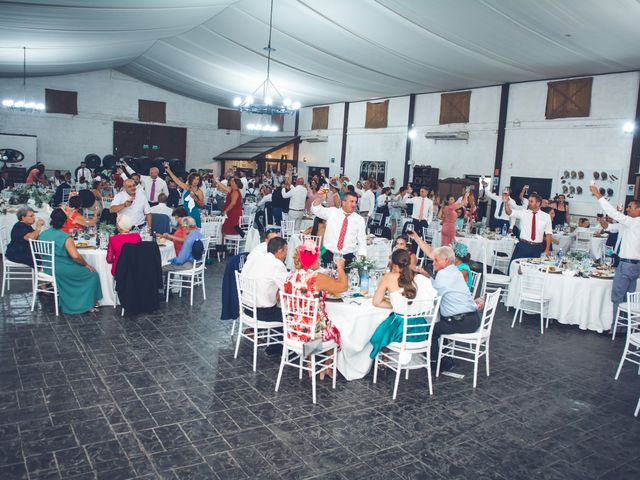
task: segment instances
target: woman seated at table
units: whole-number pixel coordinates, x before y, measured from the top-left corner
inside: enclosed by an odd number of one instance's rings
[[[164,238],[172,241],[174,245],[176,256],[179,255],[186,238],[186,233],[183,228],[182,223],[182,219],[188,216],[186,211],[184,207],[180,206],[173,210],[172,215],[172,226],[177,226],[176,230],[172,234],[166,233],[160,235]]]
[[[55,208],[52,213],[50,219],[50,228],[41,234],[39,240],[54,242],[55,277],[59,294],[59,303],[61,312],[69,314],[78,314],[90,311],[95,312],[98,301],[102,298],[102,294],[99,277],[94,268],[87,263],[77,250],[73,239],[61,229],[67,220],[67,216],[61,208]]]
[[[455,264],[458,269],[461,273],[470,290],[472,289],[473,279],[471,273],[471,269],[468,264],[470,260],[470,256],[467,245],[459,242],[454,242],[452,246],[455,256]]]
[[[36,221],[35,213],[33,209],[26,207],[20,207],[17,212],[18,222],[12,227],[9,244],[7,245],[5,255],[7,259],[13,262],[22,264],[33,267],[33,261],[29,241],[30,239],[37,240],[41,232],[44,222],[41,218]],[[33,227],[35,222],[35,230]]]
[[[429,279],[423,275],[415,274],[410,265],[410,253],[405,250],[395,250],[392,255],[392,270],[383,276],[375,292],[372,304],[377,307],[392,309],[393,313],[377,327],[370,341],[373,346],[370,358],[374,359],[381,350],[391,343],[402,341],[404,319],[403,314],[412,312],[408,301],[431,301],[437,297],[437,293]],[[425,341],[427,332],[425,331],[425,336],[410,336],[407,341]],[[409,325],[424,323],[424,320],[418,318],[409,320]],[[385,293],[389,293],[389,300],[385,298]],[[419,333],[410,330],[409,333]]]
[[[115,277],[118,259],[124,245],[127,244],[135,244],[140,243],[142,239],[139,233],[129,233],[133,225],[131,218],[126,215],[119,215],[116,223],[118,231],[118,234],[111,236],[108,243],[106,258],[107,263],[111,264],[111,274]]]
[[[340,334],[336,327],[332,324],[327,315],[325,305],[325,300],[327,293],[336,295],[348,290],[348,280],[344,268],[344,260],[334,260],[339,278],[335,279],[325,274],[316,272],[320,265],[320,249],[313,241],[307,240],[295,251],[293,256],[295,271],[290,274],[284,282],[283,291],[288,294],[310,298],[319,298],[318,313],[315,333],[321,335],[323,341],[334,340],[340,349]],[[290,331],[289,337],[303,341],[310,340],[310,332],[296,334]],[[320,380],[326,375],[333,376],[330,363],[320,374]]]
[[[91,220],[88,220],[79,213],[79,209],[83,206],[81,200],[78,196],[69,197],[68,206],[62,208],[67,217],[66,221],[61,230],[69,235],[75,229],[81,229],[87,226],[94,226],[98,218],[98,217],[95,213]]]
[[[397,237],[393,246],[394,251],[400,250],[404,251],[408,251],[410,255],[410,265],[411,269],[415,272],[417,267],[417,258],[415,254],[409,250],[408,246],[409,238],[405,235],[401,235]]]

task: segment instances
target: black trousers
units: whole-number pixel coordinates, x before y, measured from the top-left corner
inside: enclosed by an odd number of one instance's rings
[[[511,260],[512,261],[521,258],[539,258],[544,251],[544,243],[538,245],[534,245],[530,244],[521,241],[516,244]],[[505,274],[509,274],[506,271]]]
[[[333,252],[327,250],[322,257],[322,263],[326,265],[331,264],[333,261],[333,256],[334,258]],[[347,268],[349,264],[355,259],[355,255],[352,253],[348,254],[343,255],[345,261],[345,265]]]
[[[281,308],[277,305],[276,305],[272,307],[257,308],[257,317],[259,321],[270,322],[282,322],[282,315]],[[245,310],[246,315],[252,315],[251,311]]]
[[[432,338],[431,361],[437,361],[439,348],[439,340],[442,334],[465,333],[473,333],[480,327],[480,318],[477,311],[462,314],[461,319],[456,319],[456,317],[441,317],[440,321],[434,325],[432,333]]]

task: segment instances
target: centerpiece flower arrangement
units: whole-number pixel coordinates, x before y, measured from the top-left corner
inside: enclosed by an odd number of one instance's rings
[[[30,199],[33,200],[36,207],[41,208],[44,204],[48,204],[51,200],[52,194],[50,190],[36,185],[21,185],[12,188],[11,191],[12,192],[11,203],[18,204],[22,204],[27,203]]]
[[[364,256],[360,256],[355,259],[350,263],[349,267],[353,269],[353,268],[357,269],[360,274],[365,270],[372,271],[376,268],[376,263],[372,260],[371,260]]]

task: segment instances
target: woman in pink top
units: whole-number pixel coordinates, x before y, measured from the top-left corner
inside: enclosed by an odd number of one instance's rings
[[[118,234],[110,237],[107,250],[106,261],[112,265],[111,270],[112,275],[115,276],[118,259],[124,245],[129,243],[134,244],[140,243],[142,240],[139,233],[129,233],[133,225],[131,218],[125,215],[119,215],[117,222]]]
[[[448,195],[446,198],[446,203],[442,210],[442,221],[441,242],[441,246],[449,246],[455,238],[456,230],[456,222],[458,215],[457,210],[467,203],[468,196],[469,192],[465,192],[463,197],[461,203],[456,203],[454,195]]]

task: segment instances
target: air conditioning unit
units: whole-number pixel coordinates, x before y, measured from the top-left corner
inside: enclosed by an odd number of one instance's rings
[[[429,132],[425,133],[425,138],[429,139],[440,140],[464,140],[468,141],[469,137],[469,131],[458,131],[456,132]]]
[[[301,141],[305,141],[311,143],[315,143],[328,142],[328,136],[306,136],[308,137],[303,137],[302,136]]]

